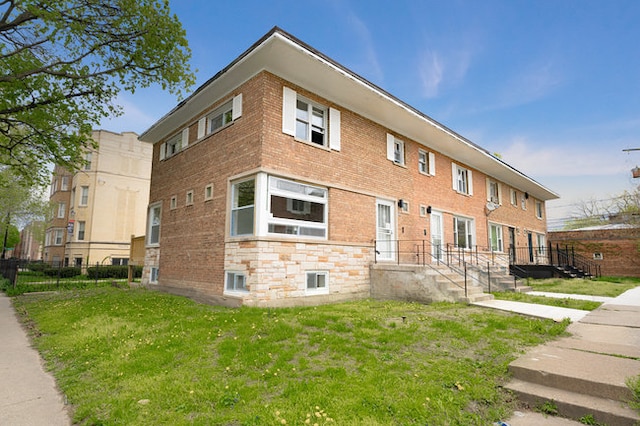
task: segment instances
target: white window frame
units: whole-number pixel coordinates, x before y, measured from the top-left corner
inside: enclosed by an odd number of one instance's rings
[[[542,201],[535,200],[535,205],[536,217],[539,219],[543,219],[543,205]]]
[[[431,176],[435,176],[435,154],[431,152],[426,151],[422,149],[419,149],[418,154],[418,169],[421,174]]]
[[[393,135],[387,133],[387,159],[395,164],[405,166],[405,144],[403,140],[398,139]]]
[[[162,218],[162,202],[157,202],[150,205],[148,210],[147,223],[147,246],[159,246]],[[154,230],[157,226],[156,238],[152,238],[154,235]]]
[[[190,190],[186,192],[185,201],[185,205],[188,206],[193,205],[194,203],[194,191],[192,190]]]
[[[159,268],[155,266],[152,266],[151,268],[150,266],[149,283],[154,284],[158,284]]]
[[[540,255],[544,254],[546,247],[546,236],[547,235],[543,234],[536,233],[536,243],[538,250],[538,254]]]
[[[297,139],[318,147],[322,146],[331,150],[341,151],[341,114],[339,110],[319,104],[299,95],[293,90],[285,86],[283,88],[283,116],[282,129],[283,133],[290,135]],[[322,145],[316,143],[311,140],[311,126],[307,130],[307,135],[304,139],[300,139],[297,134],[297,127],[298,119],[306,123],[303,117],[298,117],[298,100],[316,107],[324,111],[324,133]]]
[[[86,152],[84,157],[85,161],[83,168],[84,171],[90,171],[92,167],[92,161],[93,157],[92,152]]]
[[[268,176],[267,201],[267,213],[266,211],[267,224],[266,228],[269,235],[276,235],[286,237],[301,237],[319,239],[327,239],[328,233],[328,189],[321,187],[274,176]],[[271,196],[277,196],[287,199],[287,210],[292,213],[307,214],[311,213],[311,203],[323,205],[323,222],[315,222],[296,219],[290,219],[275,217],[271,210]],[[270,231],[271,225],[285,227],[292,232],[283,233]],[[293,200],[297,200],[303,203],[304,208],[300,211],[299,206],[294,206]],[[317,236],[315,233],[322,234]]]
[[[86,236],[86,222],[84,221],[78,221],[77,224],[77,241],[84,241]]]
[[[69,189],[69,176],[63,176],[61,179],[61,191],[68,191]]]
[[[473,218],[471,218],[460,216],[454,216],[453,220],[454,230],[454,246],[467,249],[472,249],[475,244],[475,222]],[[459,232],[458,230],[460,222],[464,222],[464,229],[465,233],[464,237],[465,245],[464,247],[459,245]]]
[[[409,202],[405,200],[401,200],[400,211],[401,213],[408,214],[410,213],[410,207]]]
[[[205,186],[204,191],[204,199],[205,201],[209,201],[213,199],[213,184],[208,184],[210,185]]]
[[[53,245],[58,246],[59,246],[63,245],[64,231],[61,229],[55,229],[53,235]]]
[[[428,209],[426,205],[422,205],[422,203],[419,207],[419,213],[420,217],[425,217],[428,215],[427,211]]]
[[[527,210],[527,197],[526,193],[522,193],[521,196],[521,206],[522,210]]]
[[[81,186],[81,194],[79,204],[79,206],[84,206],[85,208],[88,204],[89,192],[89,186]]]
[[[211,134],[227,126],[233,122],[233,100],[229,100],[219,107],[206,117],[206,133]]]
[[[254,235],[256,228],[256,202],[257,198],[256,195],[258,183],[257,176],[252,176],[251,178],[239,180],[232,183],[230,192],[231,196],[230,205],[231,205],[230,218],[230,236],[234,237],[241,236]],[[254,182],[253,203],[241,206],[238,206],[238,188],[241,184],[252,181]],[[246,211],[251,211],[252,220],[250,232],[239,233],[237,229],[237,215]]]
[[[295,117],[296,125],[296,132],[295,137],[299,140],[325,147],[328,147],[328,108],[298,95],[296,101],[296,113]],[[318,134],[322,141],[318,142]],[[316,121],[318,117],[322,122]],[[301,108],[301,103],[305,108]],[[302,111],[306,116],[301,114]]]
[[[487,178],[487,201],[491,202],[497,205],[502,205],[502,194],[501,187],[500,183],[492,179]]]
[[[64,202],[59,202],[58,205],[57,218],[64,218],[66,214],[66,203]]]
[[[329,271],[306,271],[305,276],[305,293],[309,295],[329,294]],[[310,281],[311,279],[313,286],[309,287]],[[318,286],[321,280],[322,282],[322,286]]]
[[[177,196],[175,195],[170,198],[170,210],[173,210],[177,208]]]
[[[517,192],[515,189],[511,188],[510,191],[510,201],[513,206],[517,207],[518,205],[518,199]]]
[[[245,294],[249,292],[247,281],[247,277],[244,272],[234,271],[225,271],[225,288],[224,293],[240,293]]]
[[[489,223],[489,246],[492,251],[500,252],[504,252],[504,243],[503,226],[499,224]],[[494,231],[496,239],[495,242],[495,247],[494,244]]]
[[[457,193],[470,196],[473,195],[473,179],[471,170],[459,165],[455,163],[452,163],[452,182],[453,188]]]

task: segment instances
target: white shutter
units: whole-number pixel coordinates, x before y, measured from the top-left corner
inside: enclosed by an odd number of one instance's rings
[[[203,137],[204,137],[206,128],[206,117],[202,117],[204,118],[199,119],[198,124],[198,129],[197,138],[199,139]]]
[[[487,201],[491,201],[491,181],[487,176],[486,181],[486,189],[487,197],[486,195]]]
[[[160,145],[159,160],[163,160],[165,159],[166,143],[163,143]]]
[[[387,159],[393,162],[395,158],[394,154],[395,146],[394,147],[395,142],[395,138],[392,134],[387,134]]]
[[[502,205],[502,185],[499,183],[497,183],[498,193],[498,204],[501,205]]]
[[[282,129],[283,133],[295,136],[295,124],[296,102],[296,92],[288,87],[283,87],[283,114]]]
[[[473,195],[473,183],[472,172],[471,170],[467,170],[468,178],[468,195]]]
[[[236,120],[237,118],[241,117],[242,113],[242,93],[233,98],[232,113],[232,120]]]
[[[457,182],[457,166],[456,164],[452,162],[452,186],[454,190],[454,191],[458,191]]]
[[[431,175],[435,175],[435,154],[431,152],[429,152],[428,155],[428,162],[429,162],[428,166],[429,168],[428,173]]]
[[[182,132],[182,149],[183,149],[187,148],[189,141],[189,129],[187,126]]]
[[[340,111],[330,107],[329,112],[329,145],[332,150],[340,151],[341,147],[341,115]]]

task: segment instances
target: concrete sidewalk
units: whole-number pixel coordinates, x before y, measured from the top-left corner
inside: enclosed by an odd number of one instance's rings
[[[31,346],[26,333],[17,318],[9,297],[0,291],[0,384],[0,425],[23,426],[66,426],[71,424],[65,405],[52,376],[44,370],[42,362],[38,352]]]

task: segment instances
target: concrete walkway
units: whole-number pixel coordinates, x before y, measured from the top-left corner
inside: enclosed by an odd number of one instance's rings
[[[38,352],[31,346],[24,328],[20,325],[9,297],[0,291],[0,425],[23,426],[67,426],[71,424],[65,405],[52,376],[44,370],[42,362]]]

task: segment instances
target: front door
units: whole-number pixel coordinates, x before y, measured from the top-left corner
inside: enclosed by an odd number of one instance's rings
[[[395,231],[394,210],[395,204],[392,202],[384,200],[377,200],[376,206],[377,212],[377,216],[376,220],[377,224],[376,241],[376,258],[383,261],[394,260],[396,255],[395,250]]]
[[[438,212],[432,212],[430,220],[431,228],[431,249],[432,257],[434,261],[438,261],[442,260],[443,256],[442,244],[443,242],[443,234],[442,213]]]

